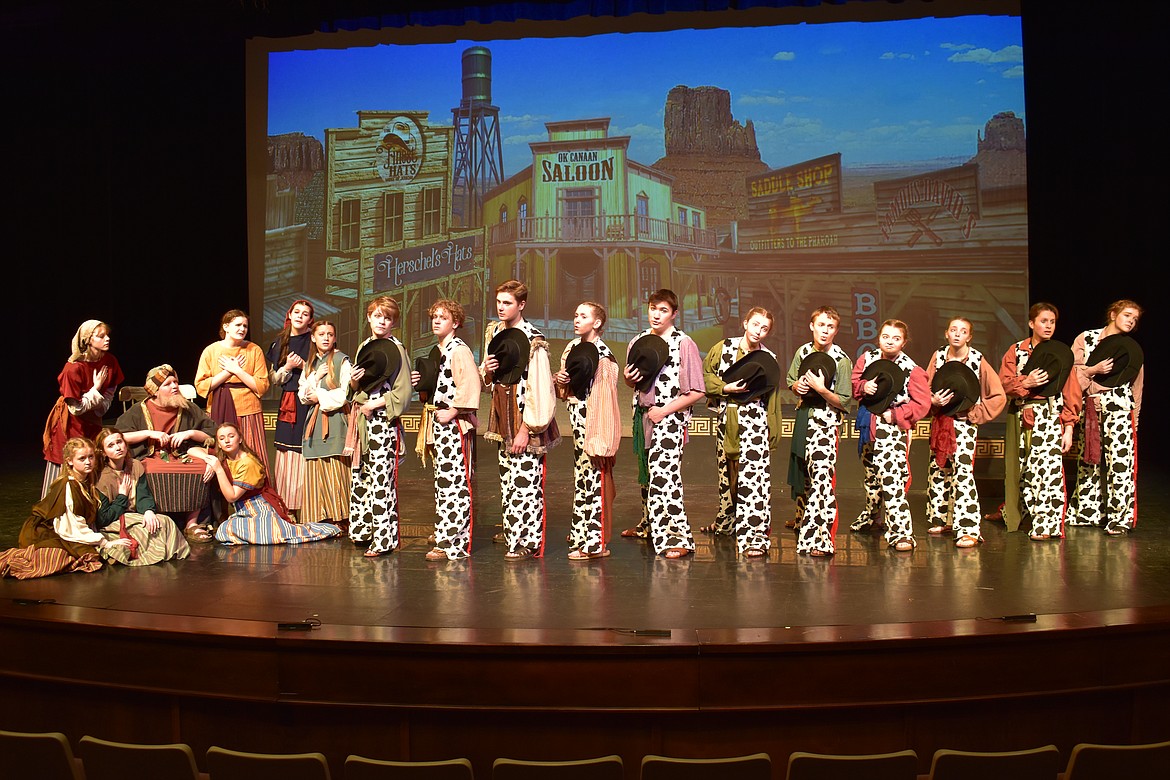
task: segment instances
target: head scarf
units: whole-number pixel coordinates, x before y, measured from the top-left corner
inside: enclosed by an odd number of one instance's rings
[[[76,362],[85,356],[88,350],[90,340],[97,327],[103,324],[100,320],[91,319],[85,321],[77,330],[72,339],[70,344],[71,352],[69,362]]]
[[[144,387],[150,396],[154,397],[162,383],[172,376],[177,376],[177,372],[168,364],[163,364],[150,370],[144,383]]]

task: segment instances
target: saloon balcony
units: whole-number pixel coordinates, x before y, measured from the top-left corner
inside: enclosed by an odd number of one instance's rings
[[[522,244],[552,246],[609,244],[614,245],[650,245],[683,249],[715,250],[716,246],[716,235],[714,231],[638,215],[601,215],[581,217],[529,217],[488,226],[489,245]]]

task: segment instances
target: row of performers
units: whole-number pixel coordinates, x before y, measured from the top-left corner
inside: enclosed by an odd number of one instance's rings
[[[576,337],[561,355],[561,370],[552,374],[547,341],[524,317],[526,285],[512,280],[496,288],[497,320],[485,332],[485,362],[476,367],[470,349],[456,334],[465,317],[457,301],[437,301],[429,311],[438,345],[407,372],[403,345],[390,334],[400,314],[393,298],[376,298],[366,310],[371,332],[352,362],[337,350],[334,324],[314,321],[311,304],[300,300],[289,309],[283,334],[265,354],[247,339],[248,317],[238,310],[225,314],[220,337],[201,356],[194,390],[208,398],[208,415],[186,402],[171,366],[154,368],[144,384],[150,396],[118,419],[117,436],[105,435],[88,479],[54,461],[70,460],[64,441],[97,425],[122,379],[105,324],[89,320],[78,329],[45,434],[46,480],[39,525],[94,528],[92,517],[59,524],[57,510],[76,502],[76,485],[97,485],[106,469],[121,489],[90,492],[93,506],[125,505],[133,527],[156,528],[153,492],[166,492],[166,508],[184,513],[187,539],[230,543],[296,543],[348,533],[373,558],[398,548],[397,468],[405,447],[399,420],[416,388],[426,403],[416,452],[434,460],[436,507],[435,547],[426,555],[437,560],[470,555],[472,518],[470,445],[482,388],[492,395],[486,437],[498,442],[506,559],[518,560],[544,555],[544,456],[560,439],[554,414],[555,397],[568,401],[575,451],[575,490],[569,558],[582,561],[607,556],[613,461],[620,443],[619,376],[635,390],[633,428],[643,507],[642,521],[622,535],[648,539],[665,558],[682,558],[695,548],[683,501],[681,458],[691,406],[705,397],[718,414],[719,514],[705,532],[733,534],[744,557],[764,557],[770,545],[770,455],[780,440],[779,365],[763,343],[774,321],[764,308],[748,311],[742,337],[722,340],[702,359],[693,341],[674,326],[679,306],[673,291],[660,289],[648,299],[648,329],[629,344],[623,369],[601,338],[606,315],[600,304],[582,303],[573,318]],[[1141,349],[1129,335],[1142,313],[1137,303],[1121,300],[1109,308],[1106,327],[1080,333],[1071,349],[1053,339],[1058,311],[1050,304],[1035,304],[1029,312],[1030,337],[1009,348],[997,373],[971,344],[971,322],[956,317],[924,372],[903,351],[909,336],[905,323],[890,319],[881,328],[878,347],[852,362],[835,341],[840,317],[830,306],[815,310],[809,320],[812,339],[794,354],[785,382],[799,398],[788,477],[797,501],[798,553],[832,556],[838,512],[834,488],[840,426],[856,398],[867,502],[853,530],[884,525],[888,545],[903,552],[915,548],[907,501],[909,433],[918,420],[932,413],[929,497],[930,533],[952,533],[959,547],[979,544],[981,518],[972,469],[977,425],[996,417],[1010,399],[1008,472],[1003,517],[1012,530],[1027,520],[1034,540],[1061,538],[1066,511],[1062,455],[1072,448],[1075,425],[1083,432],[1073,523],[1102,526],[1109,535],[1127,534],[1136,524],[1136,430],[1143,378]],[[270,482],[259,401],[271,382],[282,386],[274,477]],[[213,529],[207,518],[209,481],[234,505],[230,518]],[[21,547],[74,542],[56,528]],[[119,538],[127,539],[126,518],[119,518]]]

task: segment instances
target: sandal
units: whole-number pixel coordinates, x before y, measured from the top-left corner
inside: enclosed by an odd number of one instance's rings
[[[663,552],[663,556],[667,559],[673,560],[680,559],[688,555],[691,551],[685,548],[679,548],[670,548]]]
[[[1006,504],[1000,504],[998,508],[992,512],[984,514],[982,519],[985,521],[1003,521],[1003,511]]]
[[[766,552],[761,548],[749,548],[744,552],[744,556],[749,559],[761,558],[766,556]]]
[[[505,553],[504,558],[508,561],[518,561],[527,559],[535,556],[537,550],[527,547],[521,547],[519,549]]]
[[[611,550],[607,548],[597,553],[587,553],[581,550],[574,550],[568,553],[568,559],[575,561],[581,561],[609,557],[611,554]]]
[[[1051,535],[1046,533],[1043,534],[1037,533],[1030,534],[1030,539],[1034,541],[1043,541],[1051,539]]]
[[[1129,529],[1121,528],[1115,529],[1106,529],[1105,532],[1108,535],[1112,537],[1119,537],[1127,535]]]
[[[724,533],[718,529],[717,523],[713,523],[699,527],[699,531],[702,533],[716,535],[721,535]]]
[[[507,543],[507,538],[505,532],[501,531],[493,535],[492,542],[498,544],[503,544]]]
[[[906,539],[905,538],[899,540],[892,545],[895,550],[899,552],[904,552],[913,551],[915,546],[912,540]]]
[[[391,554],[394,550],[393,549],[379,552],[375,550],[372,547],[367,549],[363,553],[363,557],[368,558],[377,558],[382,556]]]
[[[927,529],[927,533],[933,535],[940,535],[951,532],[953,531],[953,527],[949,525],[934,525]]]
[[[811,550],[808,554],[813,557],[831,557],[834,553],[828,551],[820,550]]]
[[[215,541],[214,536],[206,526],[200,525],[187,526],[184,530],[184,535],[188,542],[198,544],[210,543]]]
[[[977,537],[970,535],[963,535],[955,542],[955,546],[959,548],[968,548],[975,547],[980,541]]]
[[[429,561],[440,561],[447,560],[447,555],[440,549],[436,547],[429,551],[425,555],[425,559]]]
[[[632,538],[645,539],[648,537],[648,533],[635,526],[634,528],[628,528],[621,531],[620,536],[624,538]]]

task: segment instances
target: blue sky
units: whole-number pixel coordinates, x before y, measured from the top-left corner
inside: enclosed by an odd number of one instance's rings
[[[1019,16],[970,16],[958,18],[611,34],[586,37],[479,41],[272,53],[269,62],[269,134],[300,132],[323,139],[325,128],[355,127],[357,110],[430,110],[430,121],[448,125],[461,96],[461,54],[470,45],[485,45],[492,53],[493,104],[499,106],[507,176],[532,162],[527,142],[547,139],[544,122],[603,116],[611,117],[611,135],[631,135],[631,158],[649,164],[664,155],[662,121],[666,94],[675,85],[722,87],[730,92],[733,118],[753,121],[763,161],[776,168],[839,151],[846,166],[973,156],[977,133],[996,112],[1012,111],[1025,119],[1022,38]]]

